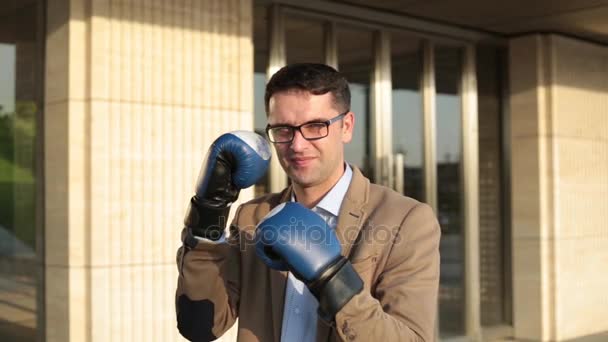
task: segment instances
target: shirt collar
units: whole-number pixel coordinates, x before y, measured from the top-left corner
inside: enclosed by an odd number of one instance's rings
[[[324,210],[337,217],[342,203],[352,179],[353,172],[351,167],[345,162],[345,170],[342,176],[334,186],[321,200],[316,206],[316,208],[320,208]],[[292,192],[291,201],[295,201],[295,196]]]

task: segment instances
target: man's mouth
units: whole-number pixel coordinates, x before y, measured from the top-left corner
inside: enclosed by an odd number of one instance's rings
[[[308,165],[311,161],[315,159],[315,157],[292,157],[294,158],[290,158],[290,161],[293,165],[298,166],[304,166]]]

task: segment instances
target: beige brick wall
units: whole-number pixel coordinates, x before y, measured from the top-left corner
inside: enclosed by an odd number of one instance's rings
[[[608,48],[557,36],[535,36],[517,38],[511,42],[510,70],[511,74],[512,161],[514,308],[515,332],[517,337],[544,340],[562,340],[608,330],[608,323],[596,317],[608,317],[608,275],[604,271],[608,261],[608,147]]]
[[[251,39],[252,16],[250,0],[205,1],[123,0],[60,0],[48,2],[44,135],[45,169],[46,319],[47,341],[181,341],[175,326],[174,295],[177,273],[174,263],[182,219],[204,154],[214,138],[228,130],[253,128],[252,104],[253,50]],[[252,190],[242,191],[241,200],[251,198]]]
[[[608,47],[591,44],[565,38],[553,37],[555,84],[553,101],[555,148],[555,185],[557,193],[555,204],[556,218],[555,232],[559,242],[556,248],[556,325],[559,338],[568,338],[586,334],[608,331],[608,321],[591,319],[595,317],[608,317],[608,273],[601,270],[608,270]]]

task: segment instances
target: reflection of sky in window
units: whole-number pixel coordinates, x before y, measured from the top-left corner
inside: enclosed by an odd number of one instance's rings
[[[437,152],[436,157],[438,162],[455,162],[460,161],[461,147],[461,120],[460,116],[461,104],[459,95],[449,94],[437,94],[437,114],[436,125],[437,143],[436,148]]]
[[[423,127],[422,100],[418,91],[399,89],[393,89],[393,153],[405,153],[405,163],[410,166],[421,167],[423,163]],[[460,99],[458,95],[442,94],[437,94],[437,118],[436,122],[437,142],[437,153],[436,157],[438,162],[455,161],[460,161],[460,138],[461,134],[460,113]]]
[[[15,45],[9,44],[4,44],[0,43],[0,106],[2,106],[2,112],[14,112],[15,96],[15,64],[16,52]]]
[[[263,130],[266,126],[267,122],[266,115],[265,111],[264,98],[266,79],[266,73],[254,73],[254,128],[257,130]]]
[[[352,141],[348,144],[345,145],[345,160],[358,166],[363,167],[366,156],[366,143],[367,145],[366,133],[367,125],[366,120],[368,109],[368,86],[361,84],[350,84],[351,96],[351,110],[355,115],[355,123]]]
[[[393,140],[393,153],[401,153],[405,154],[405,165],[412,167],[421,167],[423,163],[422,151],[423,149],[423,135],[422,100],[419,91],[400,89],[393,89],[392,95],[393,116],[392,128]]]

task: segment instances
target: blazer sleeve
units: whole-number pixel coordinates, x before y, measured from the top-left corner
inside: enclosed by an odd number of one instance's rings
[[[183,229],[181,236],[183,244],[178,250],[177,254],[178,278],[176,294],[176,310],[178,331],[187,339],[193,341],[209,341],[214,340],[224,334],[234,323],[238,316],[238,306],[240,290],[240,252],[236,224],[240,210],[240,206],[230,227],[231,235],[223,242],[216,242],[197,239],[188,234],[187,229]]]
[[[374,296],[368,291],[363,291],[351,299],[336,315],[335,319],[337,332],[343,341],[430,341],[434,341],[440,261],[439,254],[440,228],[432,209],[428,205],[420,203],[406,215],[393,242],[385,267],[381,273],[375,286]]]

